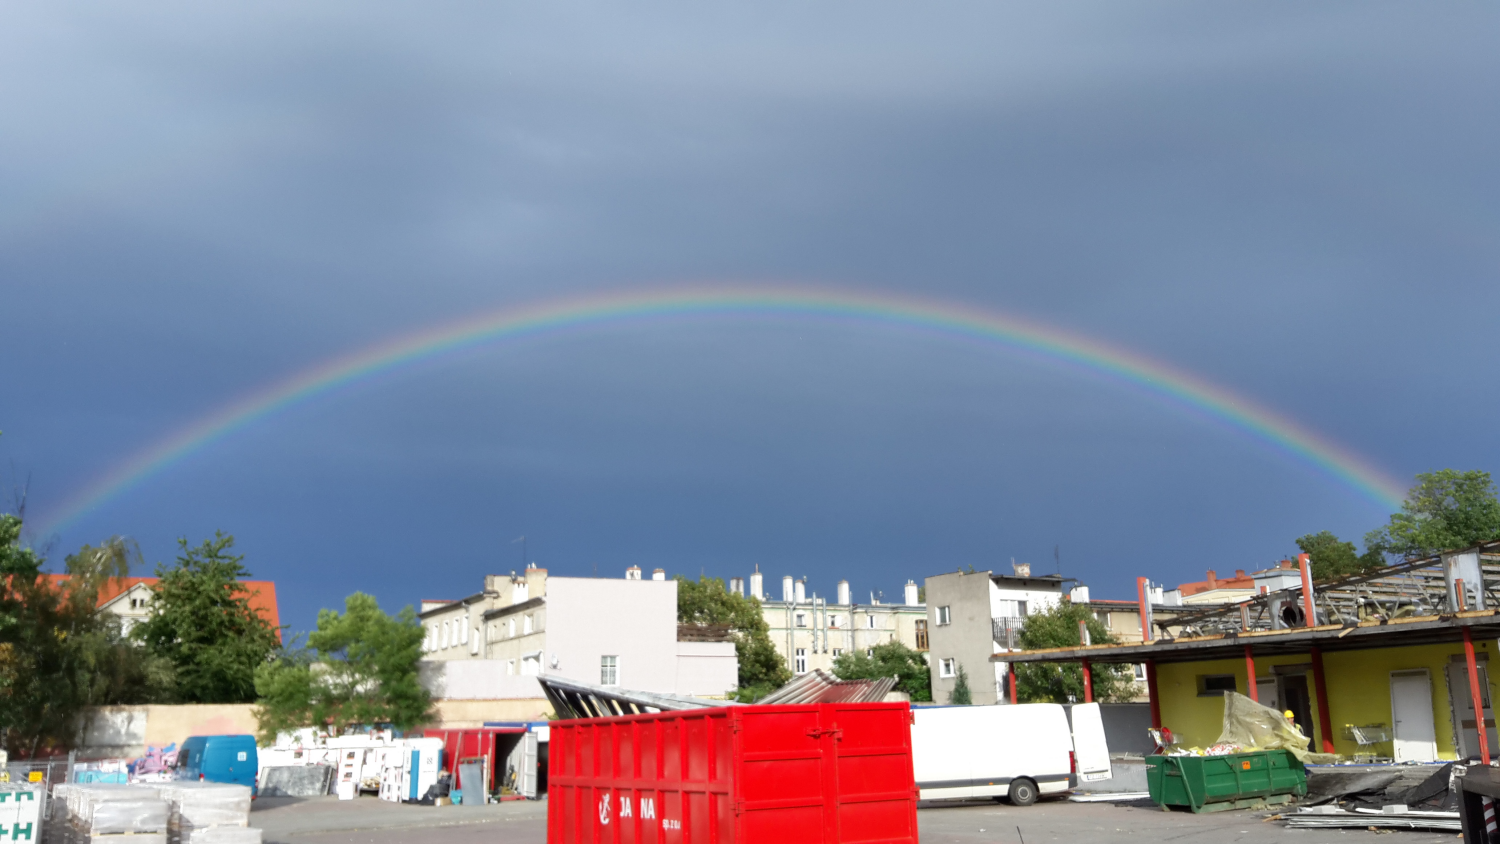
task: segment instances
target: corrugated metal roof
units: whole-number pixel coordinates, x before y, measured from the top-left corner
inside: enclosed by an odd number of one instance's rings
[[[817,703],[880,702],[895,687],[897,677],[841,681],[817,668],[810,672],[800,676],[755,703],[760,704],[794,704]]]

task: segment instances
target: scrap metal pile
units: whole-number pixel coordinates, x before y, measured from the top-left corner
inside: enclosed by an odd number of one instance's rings
[[[1280,816],[1289,828],[1398,829],[1460,831],[1456,781],[1465,771],[1463,766],[1450,763],[1436,769],[1429,766],[1391,767],[1354,771],[1320,770],[1309,779],[1308,803],[1316,804]]]

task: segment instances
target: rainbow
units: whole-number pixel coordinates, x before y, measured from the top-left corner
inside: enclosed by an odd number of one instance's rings
[[[75,493],[42,520],[46,536],[228,436],[341,388],[420,362],[516,338],[643,319],[682,319],[724,316],[771,318],[814,317],[902,327],[979,341],[1065,363],[1143,389],[1183,409],[1200,412],[1306,464],[1387,509],[1397,509],[1403,498],[1403,485],[1359,455],[1250,400],[1192,374],[1134,352],[1032,321],[971,307],[897,296],[822,289],[742,287],[738,288],[683,288],[568,298],[509,308],[440,325],[328,360],[230,402],[133,455]]]

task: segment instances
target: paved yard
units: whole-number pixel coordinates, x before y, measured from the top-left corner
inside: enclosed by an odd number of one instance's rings
[[[1379,833],[1357,830],[1291,830],[1274,821],[1262,822],[1268,811],[1241,811],[1200,815],[1162,811],[1151,805],[1080,804],[1050,801],[1023,808],[988,802],[922,805],[917,816],[924,844],[1040,844],[1057,841],[1115,844],[1153,842],[1228,844],[1234,842],[1292,842],[1296,844],[1356,844],[1379,841],[1383,844],[1453,844],[1457,834],[1398,831]],[[275,799],[257,800],[250,822],[264,830],[267,844],[407,844],[430,841],[457,844],[544,844],[546,836],[546,802],[517,802],[478,807],[427,807],[389,804],[370,798],[342,802],[330,797],[305,800]]]

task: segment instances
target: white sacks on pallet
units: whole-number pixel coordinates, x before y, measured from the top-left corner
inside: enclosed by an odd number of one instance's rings
[[[46,795],[44,787],[39,783],[0,783],[0,839],[9,842],[37,842],[41,838],[43,811]]]
[[[200,781],[172,781],[151,785],[60,784],[55,786],[48,824],[49,844],[230,844],[260,844],[260,831],[247,829],[252,789],[246,786]]]

